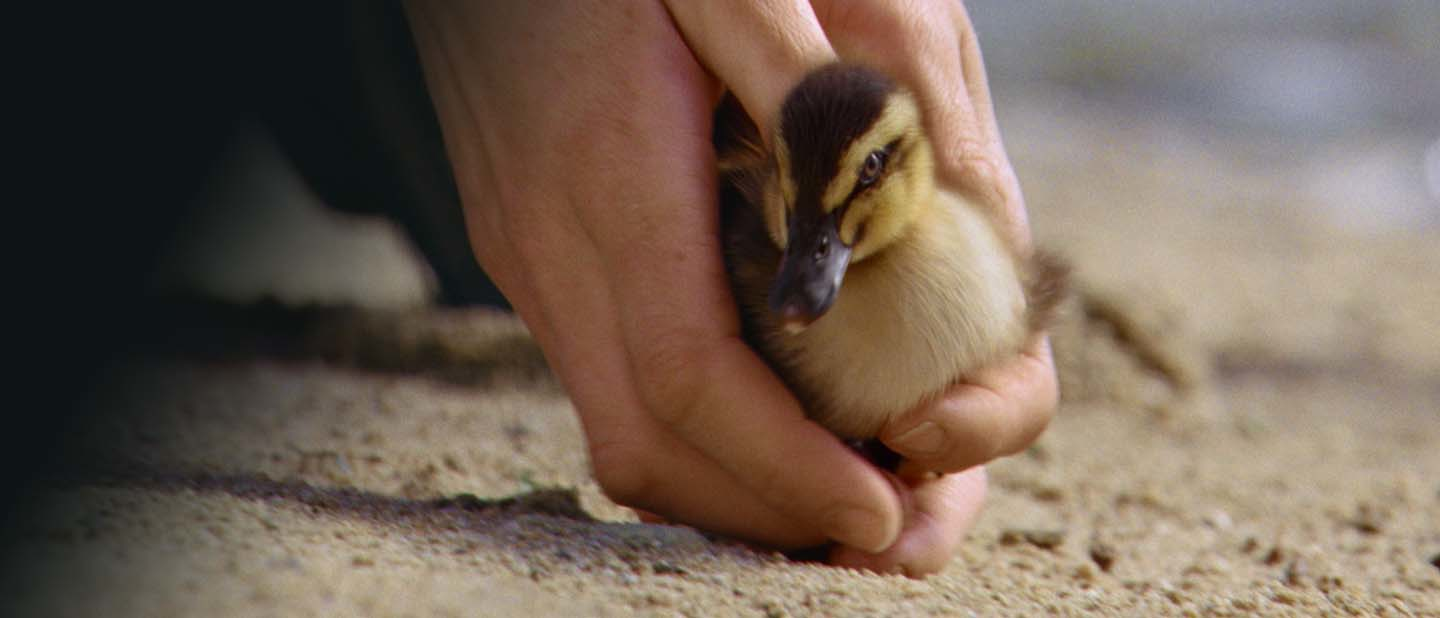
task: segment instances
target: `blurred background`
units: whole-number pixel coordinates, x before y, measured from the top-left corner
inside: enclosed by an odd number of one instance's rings
[[[1304,1],[1175,3],[1160,1],[1084,1],[1039,7],[1000,2],[968,2],[978,29],[1003,118],[1028,128],[1033,117],[1071,118],[1101,109],[1137,128],[1168,126],[1173,136],[1156,131],[1157,146],[1222,152],[1237,163],[1294,179],[1294,190],[1314,200],[1329,220],[1363,230],[1435,225],[1437,218],[1436,153],[1440,122],[1440,5],[1424,2],[1380,2]]]
[[[968,2],[982,43],[1003,131],[1027,187],[1046,184],[1048,169],[1078,160],[1107,166],[1098,171],[1117,179],[1166,161],[1168,173],[1199,192],[1226,193],[1246,202],[1238,212],[1289,209],[1306,218],[1366,234],[1431,228],[1440,222],[1440,41],[1440,3],[1410,1],[1303,1],[1174,3],[1161,0],[1119,2],[1084,0],[1062,3]],[[194,210],[157,281],[166,286],[191,287],[237,301],[272,295],[294,302],[347,303],[392,307],[424,303],[438,296],[434,272],[418,261],[412,240],[384,219],[329,212],[277,148],[275,137],[253,123],[240,125],[197,200],[207,206]],[[1201,193],[1192,199],[1134,202],[1135,209],[1193,209],[1218,205]],[[1030,199],[1042,225],[1051,193],[1039,186]],[[1257,178],[1273,181],[1263,195],[1242,185]],[[1117,186],[1113,199],[1134,199]]]

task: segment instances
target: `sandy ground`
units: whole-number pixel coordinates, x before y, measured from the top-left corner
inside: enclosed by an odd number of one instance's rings
[[[801,563],[681,527],[646,525],[604,498],[590,479],[577,420],[521,326],[507,315],[427,309],[299,311],[272,307],[192,307],[177,313],[177,324],[217,324],[116,368],[95,404],[114,413],[74,429],[72,461],[14,532],[0,589],[0,614],[73,616],[260,615],[726,616],[1179,615],[1440,615],[1440,350],[1440,227],[1375,228],[1341,225],[1311,177],[1238,142],[1052,101],[1011,107],[1005,128],[1041,240],[1069,255],[1079,268],[1079,290],[1054,334],[1066,399],[1055,423],[1031,450],[991,465],[992,497],[979,524],[947,570],[922,582]]]

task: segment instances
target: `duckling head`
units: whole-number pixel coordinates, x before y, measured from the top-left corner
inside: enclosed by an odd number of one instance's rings
[[[793,89],[784,102],[773,141],[775,173],[765,189],[763,208],[770,237],[783,252],[779,273],[769,293],[768,304],[792,333],[800,330],[822,316],[836,300],[848,268],[878,254],[901,238],[935,196],[932,149],[923,131],[920,109],[914,97],[888,78],[870,69],[835,63],[812,72]]]

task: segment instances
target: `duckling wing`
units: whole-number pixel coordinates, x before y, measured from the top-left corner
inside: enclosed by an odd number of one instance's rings
[[[721,194],[722,239],[726,267],[741,316],[745,338],[754,348],[763,350],[760,329],[769,321],[766,301],[781,255],[768,236],[761,211],[742,196],[742,192],[734,184],[722,183]]]
[[[720,183],[721,231],[725,264],[742,322],[742,334],[751,347],[762,353],[766,351],[764,330],[768,327],[776,328],[770,316],[766,300],[782,255],[769,237],[761,208],[754,200],[758,193],[761,180],[754,178],[759,172],[733,171],[721,174]],[[774,369],[773,359],[767,358],[770,363]]]
[[[768,156],[754,124],[733,96],[728,94],[716,110],[713,139],[718,163],[721,236],[725,264],[741,320],[743,337],[787,383],[792,383],[768,341],[777,336],[779,325],[769,311],[766,301],[782,255],[768,234],[762,205],[764,184],[767,180]]]
[[[722,174],[732,170],[761,167],[767,158],[763,143],[757,127],[734,96],[727,93],[715,111],[712,139],[716,151],[718,166]]]
[[[719,194],[722,242],[726,267],[739,308],[747,340],[758,349],[756,335],[757,321],[764,319],[765,300],[781,255],[767,234],[762,204],[767,155],[757,128],[733,94],[727,94],[716,109],[712,137],[716,152],[719,175]]]

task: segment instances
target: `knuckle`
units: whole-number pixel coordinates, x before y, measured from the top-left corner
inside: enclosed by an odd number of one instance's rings
[[[920,452],[900,452],[928,470],[938,473],[957,473],[995,458],[1002,445],[996,409],[998,398],[991,390],[971,385],[965,385],[954,391],[935,408],[922,408],[924,415],[940,427],[940,444]]]
[[[987,389],[975,387],[964,393],[969,402],[963,410],[946,410],[942,424],[946,427],[943,447],[932,458],[916,460],[937,472],[957,472],[982,464],[1003,454],[1006,443],[1004,404],[999,395]]]
[[[594,444],[590,450],[591,466],[597,483],[605,495],[616,503],[629,506],[646,506],[652,496],[655,481],[648,460],[644,452],[626,442],[615,441]]]
[[[1060,398],[1059,383],[1048,353],[1042,357],[1025,357],[1031,371],[1029,383],[1033,385],[1032,399],[1029,405],[1022,407],[1024,434],[1027,444],[1039,436],[1054,418],[1058,410]]]
[[[495,244],[502,256],[499,262],[528,270],[541,269],[549,267],[557,262],[557,247],[574,246],[575,242],[556,236],[551,228],[539,224],[519,223],[507,221],[503,224],[500,239]],[[488,250],[488,248],[478,248],[476,252]]]
[[[994,147],[975,140],[965,140],[950,158],[947,167],[947,177],[954,181],[958,189],[989,207],[1001,211],[1023,209],[1023,199],[1020,192],[1018,179],[1003,152],[997,152]]]
[[[950,451],[955,461],[952,469],[977,465],[1003,455],[1007,446],[1007,415],[1009,407],[1003,397],[997,392],[987,389],[977,389],[975,396],[976,407],[968,414],[964,422],[963,446],[957,443]]]
[[[702,374],[704,356],[702,351],[688,345],[672,343],[649,346],[634,359],[639,392],[643,403],[656,419],[673,428],[683,425],[695,414],[699,402],[701,381],[695,377]]]
[[[1018,452],[1026,448],[1039,438],[1055,417],[1058,407],[1058,390],[1053,384],[1047,388],[1048,394],[1044,395],[1036,407],[1024,414],[1025,418],[1021,421],[1019,438],[1011,452]]]
[[[957,148],[955,166],[959,174],[968,185],[979,188],[987,188],[993,185],[998,185],[1003,179],[1002,167],[990,150],[989,146],[977,140],[969,139],[961,142]]]
[[[823,16],[824,22],[830,25],[830,31],[840,31],[885,32],[888,24],[887,18],[893,11],[889,3],[857,2],[836,1],[825,3],[828,7]]]
[[[968,420],[969,428],[968,440],[971,452],[981,455],[987,461],[1003,454],[1006,446],[1008,405],[1002,395],[990,389],[982,389],[977,395],[977,408]]]
[[[912,8],[904,3],[889,2],[885,3],[864,3],[865,10],[862,15],[855,15],[874,27],[895,37],[896,42],[902,42],[909,30],[910,20],[906,14]]]
[[[915,2],[857,2],[838,1],[828,3],[829,7],[823,18],[828,30],[849,33],[860,38],[863,45],[892,52],[895,58],[912,58],[921,38],[929,27],[924,18],[924,7]]]
[[[797,495],[784,480],[784,476],[781,469],[776,467],[767,467],[750,474],[744,483],[760,498],[761,502],[783,512],[793,512],[797,502]]]
[[[1007,433],[1004,429],[1004,423],[997,415],[993,415],[982,424],[983,429],[976,434],[976,452],[985,454],[984,460],[988,461],[997,457],[1009,454],[1010,441],[1006,439]]]

